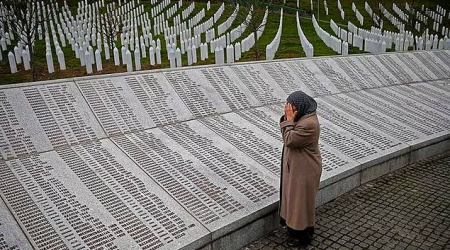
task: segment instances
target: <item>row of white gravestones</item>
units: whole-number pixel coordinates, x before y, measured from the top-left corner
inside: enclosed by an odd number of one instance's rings
[[[448,46],[446,46],[450,40],[447,36],[438,40],[437,36],[435,36],[434,39],[424,39],[421,37],[416,37],[416,48],[414,49],[421,50],[429,50],[434,49],[432,50],[441,49],[448,49]]]
[[[407,3],[405,6],[406,10],[410,12],[410,13],[414,13],[415,11],[415,14],[411,14],[416,16],[416,20],[419,22],[421,22],[427,24],[428,22],[428,16],[427,16],[419,11],[419,10],[414,11],[414,9],[412,9]]]
[[[267,23],[268,15],[268,7],[266,7],[265,13],[263,17],[263,19],[259,27],[261,27],[256,31],[257,35],[256,39],[259,40],[259,39],[262,35],[265,29]],[[283,10],[280,11],[283,12]],[[281,16],[283,16],[282,14]]]
[[[338,35],[339,35],[339,27],[332,18],[331,20],[330,18],[330,27],[335,34]]]
[[[193,17],[186,21],[182,21],[180,15],[175,16],[173,19],[173,26],[169,26],[167,21],[166,20],[167,23],[162,30],[163,31],[165,36],[167,36],[167,32],[172,34],[176,33],[180,33],[180,30],[193,29],[195,28],[197,31],[198,27],[195,26],[206,16],[206,12],[204,8]],[[197,34],[201,34],[204,30],[201,32]]]
[[[345,13],[340,2],[340,0],[338,0],[337,3],[338,8],[340,12],[341,17],[344,21],[345,17]]]
[[[327,2],[328,1],[324,0],[324,7],[326,16],[328,16],[329,15],[329,11],[328,7]]]
[[[342,41],[338,38],[330,34],[321,28],[313,13],[312,18],[313,26],[316,32],[321,39],[325,44],[328,47],[339,54],[343,53],[342,52]]]
[[[408,22],[409,20],[409,15],[408,15],[401,10],[394,2],[392,5],[393,12],[394,11],[404,22]]]
[[[229,39],[229,35],[227,35],[225,42],[223,37],[220,39],[220,43],[216,44],[213,43],[212,50],[211,48],[211,53],[213,53],[215,47],[222,45],[222,46],[226,46],[231,43]],[[201,40],[199,39],[195,39],[198,34],[195,33],[199,33],[205,30],[203,26],[201,30],[200,31],[199,27],[194,27],[194,34],[195,34],[194,38],[196,41],[195,43],[196,47],[200,47]],[[208,30],[206,34],[206,38],[207,42],[211,42],[211,40],[215,35],[215,31],[213,30]],[[218,18],[222,15],[224,9],[224,5],[221,5],[221,6],[216,13],[215,17]],[[181,45],[181,51],[184,55],[185,51]],[[189,28],[188,37],[192,36],[191,35],[191,31]],[[208,21],[211,25],[215,22]],[[185,38],[185,34],[183,30],[183,38]],[[170,49],[166,50],[169,51],[169,50]]]
[[[206,31],[205,36],[205,41],[209,43],[210,41],[211,43],[211,40],[215,39],[215,29],[214,27]]]
[[[425,14],[427,15],[434,20],[434,21],[439,23],[440,25],[444,21],[445,15],[443,15],[427,8],[426,7]],[[450,20],[450,17],[449,18]]]
[[[354,46],[359,48],[359,50],[363,50],[364,46],[364,40],[365,40],[362,36],[356,35],[352,35],[352,39],[349,39],[351,45],[352,44]],[[349,34],[351,35],[352,33],[350,32]]]
[[[283,25],[283,9],[281,9],[280,16],[280,20],[278,29],[276,34],[274,38],[266,47],[266,60],[273,60],[277,51],[278,50],[281,38],[282,31]]]
[[[386,52],[386,42],[384,41],[375,40],[368,38],[369,39],[364,39],[364,51],[372,53],[381,53]]]
[[[91,37],[91,38],[93,42],[92,44],[95,46],[96,44],[97,46],[100,51],[102,50],[101,47],[101,42],[100,35],[101,34],[97,33],[98,38],[96,43],[95,40],[96,42],[95,37],[96,37],[95,35],[95,31],[93,30],[94,31]],[[86,36],[86,40],[87,42],[85,46],[83,41],[83,46],[86,51],[86,48],[89,43],[89,36]],[[90,30],[88,29],[86,33],[89,33]],[[72,45],[73,47],[77,47],[73,45],[73,42]],[[76,50],[75,53],[77,54]]]
[[[212,46],[211,47],[211,53],[213,53],[216,47],[220,47],[220,46],[224,47],[230,44],[231,44],[230,34],[227,34],[226,37],[224,36],[217,39],[214,39],[215,34],[215,30],[213,29],[210,30],[206,31],[206,42],[211,42]],[[220,9],[216,12],[216,14],[220,14],[222,8],[218,8]],[[199,45],[200,41],[196,43],[197,48]],[[181,50],[182,52],[183,54],[183,50]],[[194,29],[195,31],[195,26]]]
[[[356,5],[354,10],[356,17],[359,22],[362,27],[364,23],[364,18],[362,14],[360,12],[356,7]],[[352,3],[353,5],[355,4],[353,3]]]
[[[223,47],[222,48],[227,46],[227,40],[225,35],[223,35],[218,38],[211,40],[210,44],[211,52],[212,53],[214,53],[215,49],[219,47]]]
[[[402,21],[397,18],[392,14],[381,4],[379,4],[383,9],[382,13],[387,20],[393,25],[398,28],[400,32],[404,32],[405,30],[405,26],[406,24],[402,22]]]
[[[213,16],[214,20],[214,22],[215,24],[222,15],[225,9],[225,3],[222,3],[222,4],[219,8],[214,14]]]
[[[369,16],[373,18],[372,19],[376,25],[382,29],[383,27],[383,21],[380,16],[373,12],[373,10],[370,6],[366,0],[365,5],[365,9]]]
[[[52,31],[55,44],[57,51],[58,60],[60,64],[60,68],[63,69],[65,68],[65,64],[64,55],[59,47],[54,30],[53,26],[53,22],[51,22]],[[48,63],[49,72],[53,72],[54,71],[54,67],[50,61],[51,56],[51,52],[50,55],[45,57],[49,58]],[[88,42],[87,44],[83,43],[84,50],[87,50],[88,44],[90,47],[89,42],[89,37],[87,33],[86,38]],[[65,40],[63,34],[61,33],[60,36],[63,47],[65,46]],[[96,44],[95,33],[96,32],[94,32],[91,37],[94,46]],[[98,35],[97,44],[101,45],[100,35]],[[58,23],[58,32],[62,32],[60,28]],[[16,57],[16,64],[19,59],[17,59],[21,57],[16,56]],[[49,44],[49,39],[46,39],[46,43]],[[72,44],[73,48],[78,47],[73,45],[73,42]],[[101,50],[101,46],[98,46],[98,49]],[[106,57],[109,57],[108,53],[106,53]],[[76,54],[79,54],[79,51],[76,51]],[[16,48],[16,53],[18,53]]]
[[[439,28],[440,26],[438,22],[434,22],[433,25],[433,30],[437,32],[439,32]]]
[[[235,61],[240,59],[241,55],[241,48],[240,43],[236,43],[235,47],[231,45],[226,46],[226,63],[234,63]],[[171,68],[180,67],[182,66],[181,56],[181,52],[180,48],[174,49],[172,46],[169,51],[168,56]],[[186,50],[187,56],[187,62],[189,66],[193,64],[197,63],[197,48],[194,44],[193,46],[189,46]],[[225,64],[225,52],[223,47],[216,47],[214,52],[215,54],[215,64]],[[200,55],[201,53],[200,59],[205,60],[208,56],[208,47],[207,43],[202,43],[200,46]]]
[[[418,21],[416,21],[415,26],[414,26],[416,30],[420,32],[421,28],[421,23]]]
[[[209,19],[195,26],[194,27],[193,29],[194,35],[200,35],[206,32],[212,28],[213,28],[214,22],[214,21],[213,17],[210,17]]]
[[[367,30],[360,28],[356,27],[355,25],[348,21],[348,26],[349,30],[348,35],[348,43],[353,44],[350,38],[351,32],[354,35],[358,35],[364,39],[369,39],[381,41],[385,41],[387,49],[391,49],[397,38],[406,40],[410,43],[410,47],[413,42],[414,38],[412,32],[408,31],[405,33],[398,33],[390,31],[383,30],[379,28],[371,26],[371,30]],[[352,44],[359,47],[359,45]]]
[[[215,50],[215,64],[224,64],[224,49],[221,47],[217,47]]]
[[[181,52],[180,48],[176,48],[176,50],[175,51],[172,47],[168,53],[169,55],[170,68],[176,68],[182,67],[182,59]]]
[[[188,25],[189,28],[193,28],[196,25],[206,16],[206,12],[204,8],[202,10],[193,17],[187,21]]]
[[[247,28],[248,25],[247,25],[250,21],[252,17],[253,10],[253,6],[251,6],[249,12],[246,17],[245,21],[230,31],[230,42],[234,42],[237,39],[244,33]]]
[[[187,8],[182,11],[182,19],[184,20],[194,11],[195,7],[195,2],[192,2]]]
[[[442,7],[443,6],[437,5],[436,8],[436,12],[444,16],[446,16],[447,10]],[[450,20],[450,16],[449,14],[449,18]]]
[[[441,34],[444,38],[444,36],[450,37],[450,29],[444,26],[442,28]]]
[[[157,15],[163,11],[170,3],[170,0],[164,0],[162,1],[161,2],[161,3],[151,9],[151,13],[152,17],[156,16]]]
[[[219,36],[224,33],[225,33],[225,31],[229,29],[232,25],[237,16],[239,9],[239,5],[238,3],[235,9],[231,15],[229,16],[227,20],[217,26],[217,31]]]
[[[242,39],[241,44],[241,48],[242,52],[246,52],[250,50],[254,45],[256,40],[255,39],[254,33],[252,31],[246,38]]]
[[[262,35],[265,29],[267,21],[268,15],[268,8],[266,8],[265,14],[261,23],[259,27],[262,27],[257,31],[257,35],[256,38],[253,32],[251,32],[246,38],[242,39],[242,40],[240,44],[241,46],[241,52],[246,52],[250,50],[255,44],[256,40],[260,38]]]
[[[402,51],[408,51],[410,46],[410,40],[406,38],[397,37],[394,42],[395,46],[395,51],[399,52]]]
[[[178,7],[179,9],[178,5],[174,5],[167,10],[166,11],[166,17],[167,19],[171,18],[174,14],[178,12]]]
[[[372,31],[369,31],[358,28],[351,28],[358,31],[359,35],[357,35],[340,28],[338,28],[338,33],[340,30],[340,38],[344,41],[343,46],[342,55],[346,54],[344,48],[350,44],[358,48],[367,52],[376,53],[381,53],[386,52],[387,48],[391,48],[392,41],[392,37],[387,35],[380,35],[376,29],[377,28],[372,27]],[[396,40],[395,42],[397,51],[408,50],[410,43],[410,37],[412,40],[412,36],[407,36],[405,33],[404,36],[396,36]],[[349,44],[344,44],[346,41]],[[353,27],[351,24],[349,27]]]
[[[296,17],[297,27],[298,33],[303,50],[307,57],[313,57],[314,53],[314,49],[313,46],[308,40],[304,34],[300,24],[300,20],[298,11],[297,10]]]

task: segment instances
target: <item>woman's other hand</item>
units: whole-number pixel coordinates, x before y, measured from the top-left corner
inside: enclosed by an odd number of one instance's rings
[[[286,103],[285,108],[285,117],[286,121],[291,121],[293,122],[297,114],[297,110],[296,109],[292,104],[288,103]]]

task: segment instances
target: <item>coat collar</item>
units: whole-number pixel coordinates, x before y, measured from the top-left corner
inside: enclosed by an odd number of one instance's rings
[[[314,113],[307,114],[300,118],[298,122],[297,123],[306,119],[312,116],[316,115],[316,112],[312,112]]]

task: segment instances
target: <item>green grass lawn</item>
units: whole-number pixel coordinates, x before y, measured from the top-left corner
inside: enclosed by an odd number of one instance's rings
[[[325,14],[323,0],[320,1],[319,14],[317,8],[318,0],[313,0],[313,8],[311,12],[310,0],[300,0],[300,9],[296,7],[297,0],[287,0],[285,5],[281,1],[277,1],[271,6],[265,30],[258,42],[261,60],[265,60],[265,48],[274,38],[279,26],[280,16],[279,8],[284,7],[284,19],[280,45],[274,59],[305,57],[297,32],[296,11],[300,11],[300,23],[306,37],[314,45],[314,56],[320,56],[337,55],[334,51],[327,47],[315,32],[311,19],[312,14],[319,16],[319,25],[328,32],[334,35],[329,23],[332,18],[341,28],[346,29],[349,21],[359,27],[359,23],[351,7],[352,2],[356,3],[357,8],[364,17],[364,25],[360,28],[369,29],[374,24],[364,8],[364,0],[340,0],[345,13],[345,20],[341,18],[337,5],[337,1],[328,0],[329,15]],[[82,66],[69,45],[62,49],[65,55],[67,70],[60,71],[55,50],[52,45],[53,59],[56,73],[48,74],[45,53],[45,41],[36,41],[35,48],[37,52],[35,58],[36,80],[45,80],[67,78],[86,75],[86,69]],[[22,64],[18,65],[19,72],[11,75],[7,55],[15,46],[8,46],[8,51],[2,51],[3,59],[0,63],[0,84],[6,84],[32,81],[31,71],[24,71]],[[149,57],[141,59],[142,70],[158,68],[169,68],[169,63],[163,34],[153,38],[160,38],[162,45],[161,51],[162,65],[150,66]],[[94,64],[94,74],[101,74],[127,71],[125,66],[115,66],[111,52],[111,60],[103,60],[103,71],[97,72]],[[376,0],[368,0],[370,5],[374,11],[378,3],[383,3],[390,13],[398,17],[392,8],[392,1],[405,12],[405,0],[396,1]],[[438,3],[450,11],[450,2],[441,0],[426,0],[420,2],[419,6],[423,4],[434,11]],[[214,15],[223,1],[211,1],[211,7],[201,22],[205,21]],[[214,27],[227,20],[234,10],[234,6],[226,5],[225,10]],[[250,51],[243,53],[240,61],[251,61],[256,59],[256,44]],[[196,1],[196,8],[187,19],[192,18],[204,8],[206,9],[206,1]],[[214,54],[209,54],[209,59],[200,62],[200,49],[197,49],[199,62],[195,65],[214,64]],[[396,32],[399,30],[383,16],[384,24],[384,29]],[[77,0],[67,0],[72,14],[76,14]],[[248,28],[234,43],[239,42],[253,32]],[[149,1],[141,1],[145,11],[149,12],[152,7]],[[356,47],[349,46],[349,54],[364,53]],[[174,16],[179,14],[192,2],[183,0],[183,5]],[[247,8],[242,7],[239,12],[239,16],[246,16],[248,12]],[[228,32],[240,24],[238,18],[227,31]],[[187,66],[187,56],[183,55],[183,66]],[[450,21],[446,19],[443,24],[450,29]],[[168,19],[169,25],[173,24],[172,17]],[[120,40],[115,44],[120,51]],[[178,3],[172,2],[169,7]],[[415,32],[417,36],[423,32]],[[431,31],[432,23],[428,25]],[[258,23],[263,20],[255,19]],[[204,34],[201,41],[205,41]],[[101,56],[104,58],[104,51]]]

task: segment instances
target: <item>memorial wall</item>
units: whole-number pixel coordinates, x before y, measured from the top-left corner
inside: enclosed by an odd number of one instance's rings
[[[278,124],[287,95],[296,90],[302,90],[316,98],[321,129],[320,147],[323,158],[322,183],[344,172],[351,172],[407,152],[414,146],[427,145],[431,141],[448,139],[450,134],[450,50],[422,52],[288,60],[260,63],[249,63],[147,72],[122,76],[104,76],[80,79],[70,79],[66,82],[10,85],[0,87],[0,249],[93,249],[101,247],[113,249],[196,249],[206,245],[274,210],[278,199],[280,164],[282,141]]]

